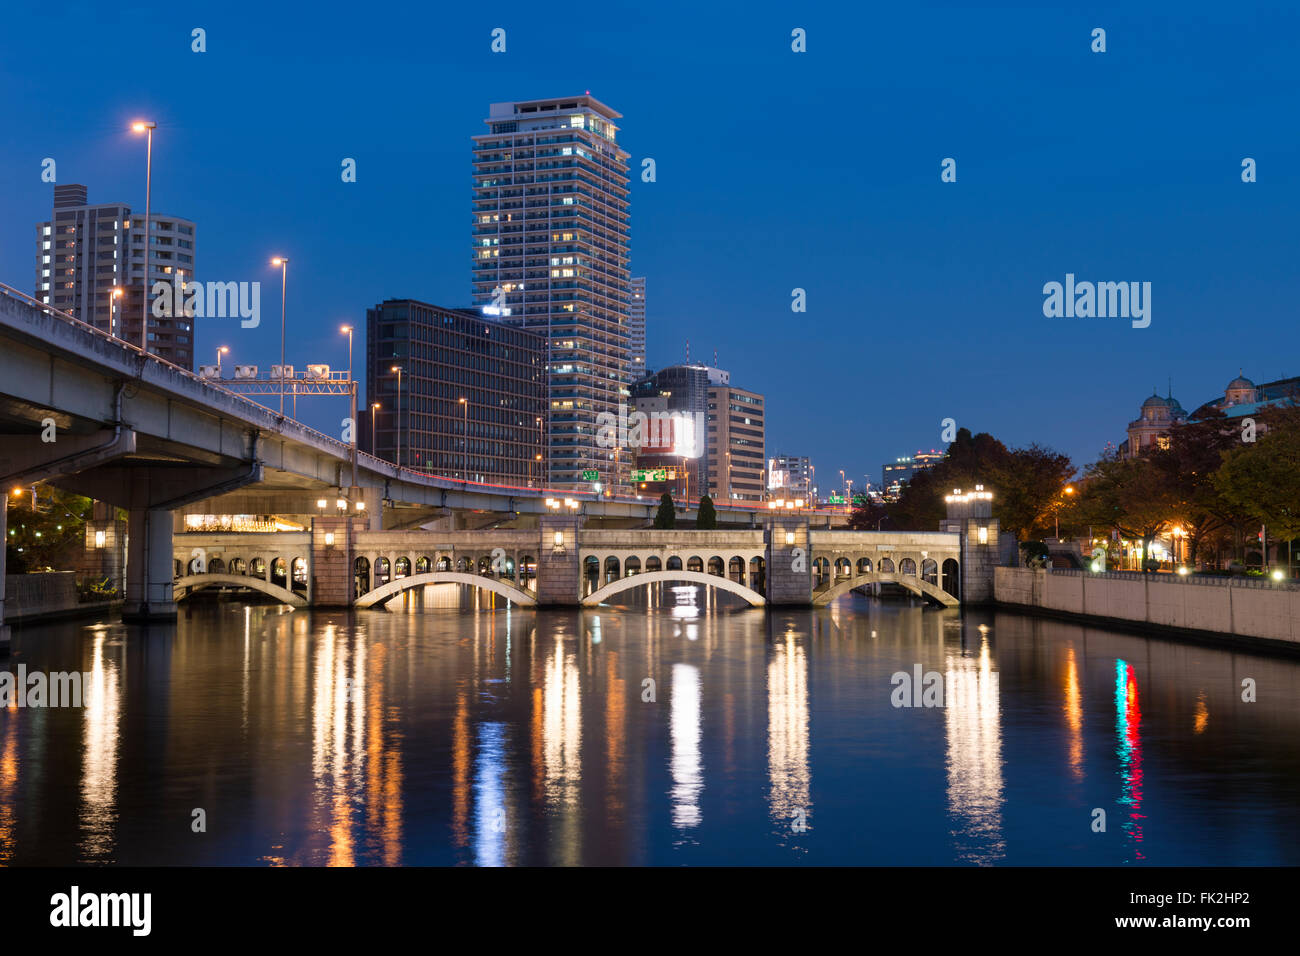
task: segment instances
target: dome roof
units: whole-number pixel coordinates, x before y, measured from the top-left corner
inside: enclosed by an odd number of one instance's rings
[[[1156,407],[1165,408],[1176,406],[1176,402],[1172,402],[1170,399],[1162,398],[1158,394],[1154,394],[1143,402],[1141,407],[1144,409]]]
[[[1227,386],[1228,390],[1245,389],[1253,389],[1256,387],[1253,382],[1243,376],[1239,376],[1230,382]]]

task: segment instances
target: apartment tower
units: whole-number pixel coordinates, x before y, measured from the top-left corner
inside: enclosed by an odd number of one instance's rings
[[[591,474],[623,491],[628,459],[598,445],[599,414],[616,414],[629,397],[629,227],[628,154],[616,144],[620,114],[589,95],[562,98],[491,104],[486,133],[473,137],[473,295],[489,316],[542,333],[546,342],[546,424],[544,466],[550,487],[578,490],[591,487]]]
[[[135,345],[141,345],[142,297],[154,283],[194,280],[196,228],[193,222],[153,211],[150,216],[151,239],[148,283],[144,276],[144,219],[124,203],[89,204],[87,187],[82,184],[55,185],[52,220],[37,224],[35,299]],[[194,342],[193,319],[185,316],[158,318],[150,314],[147,351],[192,371]]]

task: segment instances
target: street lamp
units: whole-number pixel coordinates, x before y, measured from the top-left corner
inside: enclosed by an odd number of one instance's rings
[[[400,469],[401,465],[400,461],[401,453],[401,379],[403,368],[395,365],[390,368],[390,373],[396,373],[397,379],[396,412],[395,421],[396,443],[396,465]]]
[[[468,480],[468,447],[467,428],[468,402],[465,397],[461,397],[457,400],[463,407],[463,441],[464,445],[463,456],[463,467],[462,480]]]
[[[1055,510],[1055,524],[1056,530],[1055,535],[1058,542],[1060,541],[1059,530],[1059,516],[1060,508],[1064,501],[1064,498]],[[1074,487],[1072,485],[1068,485],[1063,489],[1063,494],[1068,495],[1073,495],[1075,491]]]
[[[221,356],[224,354],[229,352],[229,348],[224,346],[216,348],[217,366],[217,379],[220,380],[222,376],[221,371]]]
[[[348,334],[348,378],[350,398],[350,415],[349,419],[352,425],[352,465],[353,469],[352,484],[355,488],[357,482],[357,440],[356,431],[357,425],[356,421],[357,409],[357,390],[352,371],[353,331],[353,327],[349,325],[343,325],[340,330]]]
[[[122,297],[124,290],[120,287],[113,287],[110,291],[110,325],[109,332],[110,336],[114,336],[116,305],[117,300]]]
[[[285,316],[287,281],[287,269],[288,257],[276,256],[271,259],[271,266],[281,268],[282,272],[281,346],[280,379],[281,383],[280,392],[280,415],[283,416],[284,398],[283,392],[284,384],[285,356]],[[296,391],[295,393],[295,417],[296,415]]]
[[[371,428],[372,443],[372,448],[371,453],[374,457],[376,453],[375,416],[376,410],[381,407],[381,403],[376,402],[371,405],[372,429]]]
[[[148,294],[149,288],[150,242],[152,138],[156,123],[145,121],[135,121],[131,127],[134,132],[147,134],[146,202],[144,225],[143,271],[142,286],[142,313],[141,348],[147,353]]]

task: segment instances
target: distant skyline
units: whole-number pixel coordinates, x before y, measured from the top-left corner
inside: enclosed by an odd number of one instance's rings
[[[35,225],[49,218],[54,185],[41,181],[42,159],[56,160],[58,184],[86,183],[93,201],[144,205],[144,141],[127,129],[135,118],[156,120],[152,208],[198,224],[198,280],[263,282],[261,327],[220,319],[196,323],[196,365],[231,347],[223,362],[269,366],[279,358],[279,277],[269,258],[289,255],[289,363],[347,365],[346,323],[362,328],[366,308],[383,299],[410,297],[454,308],[470,305],[471,137],[481,132],[490,103],[590,92],[622,114],[620,144],[631,152],[631,274],[648,278],[647,365],[657,368],[692,358],[729,369],[737,385],[766,395],[768,455],[808,455],[824,479],[878,473],[882,462],[938,447],[943,418],[1011,444],[1046,443],[1086,466],[1108,441],[1117,444],[1153,386],[1190,410],[1221,393],[1240,368],[1256,383],[1298,374],[1300,275],[1295,216],[1300,190],[1295,9],[1190,4],[1138,10],[1115,4],[1074,11],[927,4],[887,10],[752,4],[743,13],[675,3],[603,10],[600,18],[575,21],[529,5],[503,3],[472,10],[413,7],[391,16],[343,3],[256,5],[240,1],[159,12],[81,4],[8,11],[0,78],[7,91],[0,163],[0,281],[31,293]],[[1045,318],[1043,285],[1069,275],[1092,281],[1151,282],[1151,326],[1134,329],[1126,319]],[[335,435],[346,406],[317,399],[299,408],[306,423]],[[1107,52],[1090,52],[1092,28],[1107,29]],[[941,160],[956,158],[957,182],[940,182]],[[207,53],[191,53],[191,28],[205,29]],[[807,313],[790,312],[793,289],[807,290]],[[793,28],[807,30],[807,53],[791,52]],[[507,52],[491,53],[492,29],[506,29]],[[1244,157],[1257,161],[1258,182],[1240,181]],[[343,159],[357,160],[357,182],[341,182]],[[654,158],[657,182],[641,182],[642,159]]]

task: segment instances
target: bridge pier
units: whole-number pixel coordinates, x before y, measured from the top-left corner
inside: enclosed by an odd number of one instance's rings
[[[176,619],[177,613],[173,593],[173,511],[191,502],[212,496],[261,479],[262,467],[259,461],[242,467],[226,468],[151,463],[147,465],[115,464],[53,479],[59,484],[75,492],[128,509],[126,583],[122,616],[124,621],[139,622]]]
[[[130,509],[128,519],[128,548],[125,601],[122,615],[124,621],[145,621],[173,619],[178,615],[172,592],[173,579],[172,514],[170,509],[142,508]]]
[[[765,534],[766,554],[766,598],[769,606],[812,606],[812,554],[808,519],[796,516],[774,515],[768,523]]]
[[[354,603],[354,562],[356,522],[367,520],[348,517],[319,516],[312,520],[308,603],[318,607],[348,607]]]
[[[541,537],[537,559],[537,602],[539,606],[574,606],[581,603],[582,586],[581,567],[578,537],[582,519],[575,515],[546,515],[539,518]]]

